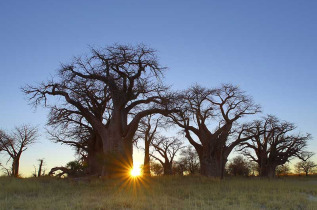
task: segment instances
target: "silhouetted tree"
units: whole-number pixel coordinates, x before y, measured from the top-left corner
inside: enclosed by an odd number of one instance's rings
[[[174,159],[177,152],[183,148],[182,143],[178,138],[173,137],[171,138],[160,136],[160,137],[155,139],[152,143],[152,145],[155,149],[157,155],[153,154],[150,154],[153,158],[160,162],[163,167],[164,171],[164,175],[172,175],[173,173],[173,169],[172,171]]]
[[[65,107],[73,113],[82,116],[101,140],[104,155],[107,163],[112,163],[111,167],[105,167],[102,173],[104,175],[111,175],[119,171],[123,171],[127,173],[132,166],[132,160],[133,138],[138,126],[140,120],[147,115],[158,113],[166,115],[171,112],[168,99],[169,95],[166,94],[167,88],[160,81],[161,76],[164,68],[159,65],[154,50],[141,45],[135,47],[120,45],[115,45],[101,49],[92,49],[91,55],[80,58],[75,58],[71,64],[67,65],[63,65],[59,71],[58,80],[54,80],[43,83],[39,86],[28,86],[23,89],[35,106],[41,103],[45,104],[49,96],[57,96],[65,101],[59,109]]]
[[[151,161],[150,164],[150,169],[154,174],[154,175],[158,176],[163,175],[164,171],[162,164],[160,163],[155,162]]]
[[[315,155],[315,153],[306,151],[302,151],[297,157],[302,161],[299,162],[295,165],[296,171],[300,174],[302,171],[305,172],[306,176],[308,176],[308,174],[313,172],[315,167],[317,166],[313,161],[309,161],[310,158]]]
[[[308,174],[314,172],[315,167],[317,167],[317,164],[314,162],[307,159],[305,160],[301,160],[300,162],[296,163],[295,167],[297,172],[300,174],[301,172],[305,172],[305,175],[308,176]]]
[[[244,159],[243,156],[237,156],[230,162],[229,163],[227,169],[229,174],[235,176],[248,176],[250,172],[250,166],[247,160]]]
[[[33,144],[36,140],[38,136],[38,132],[37,128],[29,125],[23,125],[19,127],[17,127],[13,130],[11,134],[7,134],[3,131],[0,131],[0,145],[1,151],[5,151],[9,157],[12,161],[11,175],[15,177],[19,177],[19,172],[20,158],[23,152],[27,149],[29,145]]]
[[[150,146],[155,138],[157,138],[158,132],[158,128],[163,126],[161,117],[156,117],[156,119],[153,115],[149,115],[141,119],[139,126],[139,127],[136,133],[135,139],[138,140],[144,140],[144,149],[145,153],[144,155],[143,174],[146,176],[150,176]]]
[[[196,150],[199,156],[200,162],[201,174],[207,176],[222,177],[227,158],[233,148],[241,142],[248,140],[241,137],[244,131],[243,126],[238,127],[241,129],[233,128],[237,125],[236,121],[246,115],[251,115],[260,112],[260,107],[253,103],[252,99],[237,87],[232,85],[222,85],[221,87],[214,89],[208,89],[197,85],[191,88],[190,88],[180,95],[179,104],[181,107],[181,112],[171,115],[171,117],[177,125],[183,129],[186,137]],[[195,141],[193,135],[197,137],[199,142]]]
[[[243,151],[243,154],[250,158],[253,161],[258,163],[260,171],[260,176],[275,177],[275,170],[278,165],[283,165],[293,157],[297,157],[304,149],[308,140],[310,139],[310,135],[292,134],[295,129],[294,124],[287,122],[283,122],[273,116],[269,115],[261,120],[257,120],[252,123],[250,128],[245,135],[248,136],[252,136],[249,142],[245,142],[241,143],[240,151]]]
[[[197,152],[194,150],[192,146],[189,146],[185,148],[187,149],[183,149],[180,154],[181,155],[178,161],[177,162],[179,172],[181,169],[182,171],[183,172],[187,172],[188,174],[192,174],[199,173],[200,168],[199,159]]]
[[[288,175],[290,171],[290,168],[288,164],[284,164],[282,165],[278,165],[276,168],[276,175],[278,176],[282,176],[280,175],[284,176]]]
[[[187,164],[185,159],[179,159],[181,160],[174,161],[174,163],[172,167],[173,174],[176,174],[182,176],[184,175],[184,172],[186,172],[186,164]]]

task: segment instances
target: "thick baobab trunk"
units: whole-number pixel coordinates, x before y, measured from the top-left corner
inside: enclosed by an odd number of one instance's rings
[[[203,175],[209,177],[217,177],[221,178],[223,175],[223,170],[224,166],[222,165],[220,161],[215,158],[211,157],[203,157],[200,159],[201,169],[201,175]]]
[[[96,176],[102,175],[103,159],[103,144],[101,139],[99,135],[93,135],[89,141],[88,146],[88,154],[87,158],[88,166],[88,174],[91,175],[98,175]]]
[[[133,166],[133,157],[132,159],[133,151],[133,135],[129,135],[129,137],[126,137],[127,133],[127,118],[127,114],[120,110],[114,110],[111,119],[106,126],[96,123],[95,129],[100,137],[102,144],[102,152],[103,150],[102,159],[102,169],[101,176],[115,177],[128,175]]]
[[[18,156],[13,159],[12,168],[12,176],[17,177],[19,176],[19,164],[20,156]]]
[[[200,164],[201,170],[200,168],[201,175],[209,177],[214,177],[223,178],[225,165],[227,161],[227,157],[223,157],[224,155],[220,148],[215,150],[217,151],[213,152],[211,148],[207,147],[204,147],[202,151],[203,152],[197,153],[199,154]]]
[[[149,144],[146,140],[145,143],[145,154],[144,159],[143,174],[145,176],[150,176],[150,153],[149,155],[150,142]]]
[[[102,175],[112,177],[121,176],[125,176],[129,174],[129,172],[133,166],[133,157],[132,159],[133,152],[133,148],[132,139],[126,139],[122,137],[121,131],[122,127],[115,124],[110,126],[102,136],[104,161],[104,166],[102,171]]]
[[[272,168],[274,167],[270,167],[268,171],[268,177],[271,178],[275,178],[276,174],[275,173],[275,168],[277,167]]]
[[[276,166],[274,165],[269,165],[267,166],[262,166],[260,169],[260,176],[262,177],[275,178],[276,173],[275,175]]]
[[[104,165],[102,175],[111,177],[116,175],[121,172],[121,169],[123,169],[124,162],[124,149],[125,147],[122,138],[117,130],[113,128],[111,128],[107,130],[107,134],[102,138],[103,143],[103,147],[104,157],[103,156],[104,161]]]
[[[131,138],[127,139],[126,137],[124,140],[123,138],[124,148],[124,162],[128,163],[125,165],[129,168],[127,169],[130,170],[133,168],[133,139]]]

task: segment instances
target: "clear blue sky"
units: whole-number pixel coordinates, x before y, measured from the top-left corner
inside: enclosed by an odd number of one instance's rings
[[[264,113],[276,115],[282,119],[296,123],[300,131],[311,133],[316,139],[317,135],[316,121],[317,114],[317,1],[313,0],[300,1],[286,0],[257,1],[253,0],[245,1],[148,1],[129,0],[97,1],[21,1],[0,1],[0,98],[0,128],[10,130],[16,125],[27,123],[39,125],[42,135],[39,143],[34,145],[22,155],[21,169],[23,174],[29,174],[38,158],[45,158],[48,169],[54,166],[64,164],[73,158],[73,151],[66,146],[61,146],[48,142],[44,129],[48,110],[39,108],[35,111],[28,104],[19,88],[27,84],[35,84],[47,79],[59,68],[60,63],[67,63],[74,56],[88,52],[88,46],[102,46],[117,43],[131,44],[144,43],[158,50],[161,63],[169,68],[166,74],[166,82],[173,85],[173,89],[183,89],[197,82],[203,85],[212,87],[229,82],[236,84],[253,96],[255,101],[262,105]],[[310,150],[317,152],[317,144],[314,139],[310,144]],[[0,156],[1,160],[5,162],[4,156]]]

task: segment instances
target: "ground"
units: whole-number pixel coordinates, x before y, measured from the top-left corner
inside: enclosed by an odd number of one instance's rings
[[[40,178],[17,179],[4,177],[0,179],[0,209],[317,209],[317,177],[295,177],[281,178],[273,180],[254,178],[227,178],[221,180],[197,176],[191,177],[155,177],[145,180],[131,179],[127,180],[75,179],[55,179],[47,177]]]

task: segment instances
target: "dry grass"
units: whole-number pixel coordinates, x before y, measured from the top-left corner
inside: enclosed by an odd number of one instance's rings
[[[296,177],[273,180],[253,178],[227,178],[221,181],[216,179],[201,177],[156,177],[146,180],[139,181],[133,180],[88,180],[76,181],[68,179],[36,178],[22,179],[0,178],[0,209],[317,209],[317,177],[306,178],[302,177],[300,178]]]

